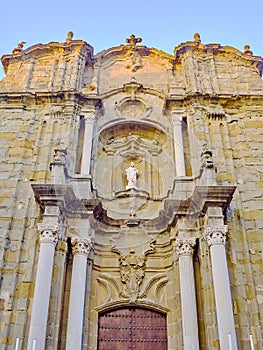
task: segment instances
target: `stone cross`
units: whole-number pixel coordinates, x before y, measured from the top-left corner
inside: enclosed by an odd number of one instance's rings
[[[136,44],[142,41],[142,38],[138,37],[137,39],[133,33],[132,35],[131,33],[130,38],[126,38],[126,42],[131,45],[131,46],[136,47]]]

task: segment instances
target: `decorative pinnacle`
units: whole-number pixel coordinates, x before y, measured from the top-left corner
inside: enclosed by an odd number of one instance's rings
[[[68,43],[72,40],[74,35],[72,31],[70,31],[67,33],[66,42],[67,43]]]
[[[24,41],[19,41],[16,48],[14,48],[12,52],[13,54],[21,52],[23,49],[25,43],[26,45],[26,42]]]
[[[194,36],[194,42],[198,44],[202,43],[201,42],[201,38],[199,33],[195,33]]]
[[[133,33],[132,35],[131,33],[130,38],[126,38],[126,42],[133,47],[136,47],[136,44],[141,42],[142,40],[142,38],[138,37],[137,39]]]
[[[250,49],[250,46],[247,44],[245,44],[244,47],[244,54],[249,55],[253,55],[253,53]]]

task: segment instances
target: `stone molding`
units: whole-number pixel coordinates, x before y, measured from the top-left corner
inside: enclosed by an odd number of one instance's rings
[[[92,245],[90,239],[83,238],[77,237],[73,237],[71,240],[72,249],[73,255],[79,255],[79,254],[88,256]]]
[[[178,257],[185,256],[193,256],[194,251],[194,247],[196,243],[196,239],[194,238],[177,238],[175,242],[175,249],[178,256]]]
[[[221,226],[206,226],[204,232],[204,237],[206,240],[209,246],[218,245],[225,245],[226,239],[226,235],[228,231],[228,227],[227,225],[223,225]]]

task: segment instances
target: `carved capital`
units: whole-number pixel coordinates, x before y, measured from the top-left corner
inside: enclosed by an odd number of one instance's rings
[[[173,126],[177,126],[181,127],[182,125],[182,118],[177,115],[173,114],[171,117],[172,124]]]
[[[58,241],[58,237],[60,232],[59,226],[54,224],[54,225],[49,224],[45,224],[41,223],[42,224],[38,224],[38,228],[40,236],[40,244],[45,243],[50,243],[56,245]]]
[[[216,245],[225,245],[226,239],[226,235],[228,231],[228,227],[227,225],[224,225],[220,226],[206,226],[204,233],[204,236],[209,246]]]
[[[89,253],[91,248],[91,241],[92,240],[83,238],[77,237],[73,237],[71,240],[72,249],[73,255],[81,254],[84,255],[88,256]]]
[[[178,257],[185,256],[193,256],[194,251],[194,247],[196,243],[196,239],[194,238],[177,238],[175,244],[175,249],[178,256]]]
[[[84,116],[85,124],[93,124],[95,120],[95,113],[93,112],[91,113],[85,114]]]

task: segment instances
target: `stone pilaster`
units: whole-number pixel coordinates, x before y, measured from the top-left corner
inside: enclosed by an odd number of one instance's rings
[[[82,350],[82,338],[83,322],[84,308],[85,290],[86,282],[87,264],[87,260],[91,247],[91,240],[78,237],[74,237],[71,241],[72,246],[73,258],[72,278],[71,283],[70,296],[69,307],[68,322],[67,333],[66,350],[71,350],[73,349],[78,350]]]
[[[45,223],[37,225],[40,235],[40,247],[35,284],[34,297],[33,301],[31,318],[27,350],[32,350],[34,343],[38,350],[45,350],[46,331],[51,285],[55,248],[58,240],[59,232],[59,226],[55,224],[50,224]]]
[[[211,261],[216,305],[216,310],[219,336],[220,348],[224,350],[238,350],[237,345],[233,312],[228,270],[225,249],[226,235],[228,231],[228,227],[225,225],[221,225],[213,226],[207,225],[204,232],[204,236],[210,248]]]
[[[182,118],[181,116],[177,116],[175,111],[172,111],[172,122],[173,128],[174,148],[175,156],[176,172],[176,176],[181,177],[186,175],[185,169],[184,148],[183,144],[182,125]]]
[[[193,261],[193,257],[195,242],[195,238],[177,238],[175,245],[176,252],[178,256],[179,260],[180,286],[181,302],[182,314],[183,336],[184,350],[198,350],[199,348],[198,328],[197,317],[196,299],[195,288],[194,276]]]
[[[90,173],[90,169],[91,155],[93,139],[93,132],[95,117],[95,112],[93,111],[89,111],[84,114],[85,125],[84,135],[83,148],[81,166],[81,174],[84,175],[89,175]]]

